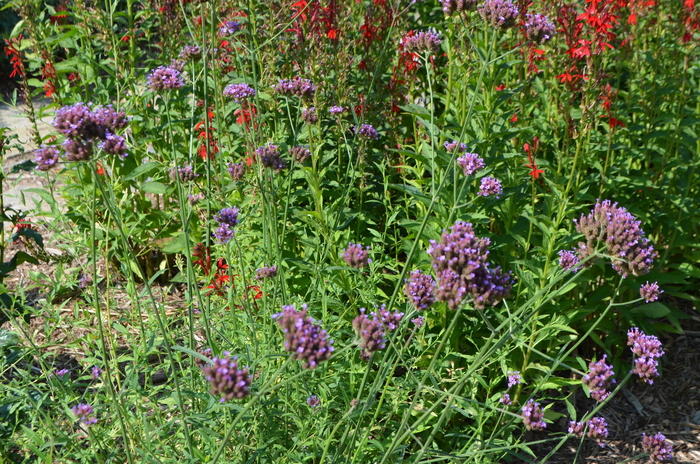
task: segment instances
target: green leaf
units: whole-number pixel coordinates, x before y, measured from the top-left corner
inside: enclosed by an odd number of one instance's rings
[[[19,345],[20,341],[19,337],[15,333],[5,329],[0,329],[0,350],[8,347]]]
[[[19,237],[25,237],[34,241],[40,248],[44,248],[44,244],[43,237],[37,231],[28,227],[23,227],[14,233],[11,238],[13,242],[18,240]],[[37,262],[33,264],[38,264]]]
[[[187,239],[185,234],[181,234],[176,237],[173,237],[169,239],[167,244],[161,248],[164,253],[182,253],[186,251],[187,247]]]
[[[158,194],[165,194],[168,190],[168,186],[160,182],[154,182],[150,182],[146,183],[141,186],[141,190],[147,193]]]
[[[30,160],[26,160],[22,162],[17,164],[16,164],[12,167],[10,172],[14,174],[19,172],[22,171],[29,172],[33,171],[36,167],[37,165],[34,161]]]
[[[633,309],[630,311],[634,314],[639,314],[644,316],[648,318],[660,318],[665,316],[669,314],[671,310],[663,304],[659,302],[655,302],[643,305]]]
[[[126,180],[131,180],[143,175],[147,174],[157,169],[162,166],[162,164],[154,161],[150,161],[142,164],[133,170],[129,175],[124,178]]]

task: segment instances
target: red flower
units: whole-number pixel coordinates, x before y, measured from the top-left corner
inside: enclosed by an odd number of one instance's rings
[[[105,174],[105,170],[101,163],[97,162],[97,171],[98,175],[104,176]]]
[[[22,34],[20,34],[14,39],[5,39],[6,46],[5,47],[5,53],[9,58],[12,65],[13,69],[9,77],[11,78],[17,76],[24,77],[26,74],[24,66],[22,62],[20,49],[22,38]]]
[[[544,171],[538,168],[533,154],[537,152],[539,148],[539,139],[536,135],[533,140],[532,148],[529,143],[524,143],[523,148],[526,153],[528,158],[529,163],[525,166],[531,169],[529,175],[535,180],[539,178],[540,174],[544,174]]]

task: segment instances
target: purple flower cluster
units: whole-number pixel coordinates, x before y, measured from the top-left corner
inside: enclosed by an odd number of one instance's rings
[[[527,39],[537,44],[543,43],[551,39],[556,32],[555,26],[546,16],[539,13],[533,14],[526,14],[524,26]]]
[[[443,12],[449,16],[456,12],[458,13],[473,10],[476,6],[478,2],[477,0],[440,0],[442,7]]]
[[[361,339],[360,346],[363,355],[367,357],[373,352],[378,351],[385,348],[386,344],[385,338],[386,334],[385,327],[381,320],[374,315],[371,319],[365,314],[365,308],[360,309],[361,314],[354,319],[352,325],[357,336]]]
[[[302,163],[306,161],[310,157],[311,153],[308,146],[296,146],[289,150],[290,154],[294,160],[298,163]]]
[[[308,124],[314,124],[318,122],[319,118],[315,107],[311,107],[307,109],[306,108],[302,110],[302,120]]]
[[[61,379],[66,375],[71,373],[69,369],[57,369],[49,375],[49,378],[55,376]]]
[[[372,139],[376,140],[380,137],[377,131],[372,125],[367,124],[363,124],[354,128],[355,133],[359,136],[366,139]]]
[[[545,429],[547,425],[544,421],[544,411],[536,401],[535,403],[531,398],[522,409],[522,415],[525,426],[527,430],[541,430]]]
[[[234,21],[226,21],[221,24],[219,31],[219,36],[227,36],[232,35],[241,30],[241,26],[237,21],[233,20]]]
[[[190,182],[196,179],[198,176],[191,165],[185,165],[171,168],[170,173],[170,178],[174,181],[179,177],[182,182]]]
[[[65,152],[65,158],[70,161],[79,161],[91,159],[94,149],[94,144],[99,142],[99,146],[105,153],[117,155],[123,158],[127,155],[125,141],[123,137],[115,134],[117,130],[123,129],[129,124],[125,113],[115,111],[111,105],[105,106],[99,106],[92,110],[81,102],[57,110],[52,125],[67,138],[61,146]],[[37,156],[37,162],[43,161],[43,167],[48,164],[51,153],[44,153],[41,159]]]
[[[572,270],[575,272],[578,271],[579,258],[577,256],[574,252],[567,250],[562,250],[558,252],[560,257],[559,264],[565,271]]]
[[[303,304],[301,312],[296,310],[293,305],[282,306],[282,312],[272,316],[285,334],[284,346],[286,351],[291,352],[293,358],[304,361],[303,368],[315,369],[319,363],[329,359],[334,349],[332,340],[328,337],[327,332],[319,327],[311,317],[307,317],[307,305]]]
[[[238,181],[242,180],[245,174],[246,170],[245,164],[241,163],[233,163],[229,162],[227,165],[227,170],[234,181]]]
[[[605,443],[602,440],[608,437],[607,423],[604,418],[600,417],[593,417],[588,423],[588,430],[587,437],[596,440],[601,447],[605,447]]]
[[[229,358],[229,352],[223,352],[224,357],[220,358],[216,357],[212,359],[211,365],[206,365],[202,367],[202,371],[207,381],[211,383],[210,394],[221,397],[220,402],[224,402],[228,400],[243,398],[248,395],[250,386],[252,381],[247,367],[240,369],[236,357]]]
[[[568,429],[568,433],[579,437],[583,437],[585,427],[588,426],[588,430],[587,434],[588,438],[595,439],[602,448],[606,445],[602,440],[608,437],[607,423],[603,417],[595,417],[586,423],[573,421],[570,421]]]
[[[342,256],[347,265],[356,269],[361,269],[373,261],[369,257],[370,246],[366,246],[366,250],[362,248],[362,245],[349,242],[348,247],[344,251]]]
[[[481,179],[481,183],[480,188],[478,195],[486,197],[491,196],[495,196],[496,198],[500,198],[500,194],[502,193],[503,189],[501,182],[497,179],[491,176],[488,176]]]
[[[657,359],[665,354],[660,341],[656,336],[645,334],[636,327],[632,327],[628,332],[628,340],[627,345],[632,347],[631,351],[636,356],[635,361],[635,366],[631,373],[639,375],[642,381],[649,384],[653,384],[652,378],[658,376],[658,363]]]
[[[102,373],[104,371],[97,366],[93,366],[93,367],[91,370],[91,377],[93,380],[97,380],[100,376]]]
[[[344,111],[345,113],[345,108],[341,106],[331,106],[329,110],[330,115],[334,116],[337,115],[342,114]]]
[[[161,66],[152,71],[147,77],[147,83],[153,92],[154,91],[173,90],[178,89],[184,86],[184,81],[179,70],[172,66]]]
[[[297,76],[292,79],[282,79],[278,84],[273,87],[278,94],[288,96],[296,96],[303,99],[313,99],[316,90],[316,86],[310,80],[301,78]]]
[[[425,322],[425,318],[421,316],[419,316],[411,320],[411,322],[415,325],[416,329],[420,329],[423,326]]]
[[[576,230],[585,236],[586,242],[579,242],[578,251],[578,257],[582,261],[596,252],[596,246],[600,243],[604,244],[608,255],[612,256],[612,266],[617,273],[625,277],[630,273],[637,276],[648,273],[655,259],[658,255],[640,227],[641,221],[636,220],[626,209],[613,204],[608,200],[596,202],[595,207],[588,216],[582,216],[576,223]]]
[[[379,319],[387,331],[391,332],[397,329],[404,314],[403,312],[396,312],[392,313],[385,308],[387,307],[383,304],[378,308],[377,312],[373,312],[370,314],[374,317]]]
[[[466,152],[468,148],[466,144],[464,143],[460,143],[457,141],[452,141],[448,142],[446,141],[443,145],[446,151],[450,153],[451,153],[456,150],[455,149],[459,152],[457,153],[462,153]]]
[[[256,279],[260,280],[273,278],[277,276],[277,265],[267,267],[263,267],[256,270]]]
[[[587,386],[593,398],[600,402],[604,401],[609,396],[609,392],[607,389],[616,382],[612,377],[614,376],[614,371],[612,370],[612,366],[605,363],[606,355],[604,355],[603,358],[596,362],[591,362],[589,365],[589,372],[582,378],[582,383]]]
[[[509,294],[511,287],[511,273],[503,274],[500,267],[491,268],[488,260],[490,239],[476,237],[471,224],[458,221],[451,228],[450,232],[444,231],[439,243],[433,240],[427,252],[432,256],[432,264],[437,276],[437,286],[436,295],[438,300],[447,302],[449,309],[456,309],[461,303],[465,296],[470,295],[473,299],[472,303],[476,309],[482,309],[487,305],[495,305]]]
[[[213,233],[213,236],[222,244],[227,244],[233,237],[235,233],[234,228],[239,222],[238,215],[240,210],[236,207],[231,208],[225,208],[221,210],[214,216],[219,226]]]
[[[642,448],[644,452],[649,453],[652,460],[665,461],[673,459],[672,449],[672,445],[666,442],[666,437],[661,433],[659,432],[652,436],[648,436],[643,433]]]
[[[81,403],[70,409],[76,417],[80,420],[80,422],[87,426],[97,424],[97,418],[93,416],[94,412],[94,408],[89,404]]]
[[[500,403],[505,405],[510,406],[512,405],[512,401],[509,394],[508,393],[504,393],[502,397],[501,397],[499,401]]]
[[[434,53],[439,50],[441,41],[439,36],[437,33],[430,31],[421,31],[417,32],[413,31],[406,35],[401,41],[405,51],[415,53]]]
[[[509,389],[516,385],[522,383],[522,377],[519,371],[512,371],[514,372],[509,371],[508,374],[508,385],[507,389]]]
[[[647,281],[648,282],[640,287],[640,296],[648,303],[658,300],[660,294],[664,291],[659,289],[658,282],[651,283],[651,284]]]
[[[260,161],[263,166],[267,167],[279,172],[284,169],[285,165],[280,153],[279,149],[276,145],[269,143],[270,144],[260,147],[254,151],[257,156],[258,156]]]
[[[470,176],[481,170],[485,167],[485,163],[483,159],[478,155],[474,153],[465,153],[464,156],[458,158],[457,161],[458,164],[462,169],[465,176]],[[483,187],[483,178],[482,180],[482,189]]]
[[[201,57],[202,52],[200,47],[196,45],[186,45],[183,49],[179,55],[179,58],[186,60],[192,60]]]
[[[485,2],[477,7],[479,13],[485,21],[489,22],[492,26],[507,29],[515,26],[519,11],[515,4],[508,0],[486,0]]]
[[[405,279],[405,284],[404,293],[409,299],[409,301],[419,312],[426,309],[433,305],[436,300],[435,295],[436,284],[432,276],[424,274],[419,270],[415,270],[410,275],[408,279]]]
[[[320,399],[315,395],[311,395],[313,396],[309,396],[306,400],[307,405],[312,409],[313,413],[315,413],[321,406],[321,404]]]
[[[37,165],[36,169],[42,171],[47,171],[51,169],[57,162],[59,157],[59,150],[52,146],[46,146],[42,144],[41,147],[34,152],[35,156],[35,162]]]
[[[256,93],[255,89],[245,83],[241,83],[239,84],[230,84],[223,89],[223,95],[230,98],[233,98],[235,102],[239,103],[243,100],[254,97]]]

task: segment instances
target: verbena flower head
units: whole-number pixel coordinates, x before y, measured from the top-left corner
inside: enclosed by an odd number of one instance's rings
[[[458,221],[448,231],[444,231],[439,243],[433,240],[427,251],[432,258],[432,264],[437,276],[437,286],[436,295],[438,300],[447,302],[450,309],[457,308],[465,296],[470,295],[473,299],[472,303],[476,309],[482,309],[487,305],[493,306],[509,294],[511,287],[511,273],[503,274],[500,267],[492,268],[488,260],[490,240],[486,238],[479,238],[475,235],[471,224]]]
[[[41,147],[34,152],[35,158],[35,162],[37,165],[36,170],[47,171],[51,169],[58,161],[59,155],[59,150],[52,146],[46,146],[42,144]]]
[[[301,311],[297,311],[293,305],[282,306],[282,312],[272,316],[283,331],[285,336],[284,346],[286,351],[292,353],[292,358],[304,361],[304,368],[315,369],[319,363],[329,359],[334,350],[333,343],[326,331],[320,328],[312,318],[306,316],[308,305],[304,304]]]
[[[522,383],[522,377],[519,371],[515,371],[511,372],[509,370],[508,375],[508,386],[507,388],[509,389],[514,386],[519,384]]]
[[[200,202],[206,198],[204,194],[200,192],[201,193],[193,194],[189,194],[188,196],[188,200],[191,205],[196,205]],[[232,232],[229,239],[233,237],[233,233]],[[227,241],[222,243],[227,243],[228,241],[227,239]]]
[[[81,403],[70,409],[76,417],[80,420],[80,422],[87,426],[97,424],[97,418],[93,416],[94,412],[94,408],[89,404]]]
[[[171,180],[175,181],[179,177],[182,182],[190,182],[196,179],[198,176],[191,165],[180,166],[174,167],[170,169],[170,176]]]
[[[277,276],[277,266],[263,267],[256,270],[256,279],[260,280],[273,278]]]
[[[223,95],[230,98],[233,98],[235,102],[239,103],[244,100],[254,97],[256,93],[255,89],[245,83],[240,83],[238,84],[230,84],[224,88]]]
[[[651,283],[651,284],[647,281],[648,282],[640,287],[640,296],[648,303],[658,300],[660,294],[664,291],[659,289],[658,282]]]
[[[321,407],[321,403],[319,399],[316,395],[311,395],[313,396],[309,396],[306,400],[307,405],[311,408],[314,413]]]
[[[56,369],[50,376],[50,377],[55,375],[57,377],[62,379],[64,376],[70,373],[70,370],[68,369]]]
[[[93,142],[90,140],[84,141],[80,139],[75,139],[67,138],[61,145],[65,153],[65,159],[69,161],[85,161],[91,159],[93,154]]]
[[[596,252],[596,247],[599,243],[604,245],[606,254],[612,256],[612,266],[619,275],[625,277],[631,273],[636,276],[648,273],[655,259],[658,255],[640,227],[641,221],[636,220],[626,209],[613,204],[608,199],[602,202],[598,201],[589,215],[581,217],[576,223],[576,230],[585,236],[586,242],[579,242],[578,251],[579,260],[583,261]],[[591,265],[590,260],[585,266]]]
[[[411,322],[415,325],[416,329],[420,329],[423,326],[425,322],[425,318],[421,316],[419,316],[411,320]]]
[[[466,152],[468,148],[466,144],[464,143],[460,143],[457,141],[451,141],[447,142],[446,140],[443,145],[446,151],[451,153],[456,150],[455,149],[459,152],[457,153],[462,153]]]
[[[579,259],[575,253],[571,251],[567,250],[562,250],[558,252],[560,257],[559,264],[565,271],[572,270],[575,272],[578,270]]]
[[[124,137],[107,132],[104,137],[104,140],[98,145],[101,150],[105,153],[119,156],[120,158],[124,158],[128,155],[127,151],[126,142]]]
[[[218,223],[223,224],[227,224],[231,226],[236,226],[239,222],[238,215],[239,217],[239,210],[236,206],[232,208],[223,208],[215,215],[215,219]]]
[[[632,346],[631,350],[636,357],[634,362],[635,366],[631,373],[638,375],[642,381],[649,384],[653,384],[653,378],[658,376],[658,363],[657,359],[665,354],[659,339],[655,336],[645,334],[637,328],[634,327],[628,331],[628,345]]]
[[[91,370],[91,377],[93,380],[97,380],[100,376],[102,373],[104,371],[97,366],[93,366]]]
[[[585,427],[585,423],[581,422],[571,421],[569,422],[568,433],[572,434],[578,437],[583,437]]]
[[[220,244],[224,245],[230,242],[233,238],[235,234],[235,230],[228,224],[224,223],[219,225],[219,226],[212,234]],[[203,197],[202,193],[195,195],[190,195],[189,198],[191,204],[193,205],[197,204]],[[198,197],[202,194],[202,198]]]
[[[147,83],[153,92],[154,91],[173,90],[178,89],[184,86],[184,81],[179,70],[171,66],[165,67],[166,66],[161,66],[151,72],[147,77]]]
[[[406,52],[417,53],[426,53],[431,54],[436,52],[439,50],[441,41],[439,34],[431,31],[420,31],[418,32],[412,31],[403,38],[401,42]]]
[[[526,14],[524,26],[527,39],[537,44],[543,43],[551,39],[556,32],[556,27],[546,16],[539,13],[533,14]]]
[[[404,293],[409,298],[409,302],[419,311],[425,310],[434,304],[436,300],[435,295],[436,284],[432,276],[424,274],[419,270],[414,270],[410,275],[408,279],[405,279],[405,284]]]
[[[527,430],[541,430],[545,429],[547,425],[544,421],[544,411],[536,401],[535,403],[531,398],[522,409],[522,415],[525,426]]]
[[[386,307],[383,303],[376,311],[371,313],[372,316],[380,320],[383,325],[388,332],[394,331],[399,327],[400,321],[404,314],[403,312],[396,312],[392,313],[386,309]]]
[[[596,440],[601,447],[605,447],[605,443],[602,440],[608,437],[607,423],[604,418],[600,417],[593,417],[588,423],[588,430],[587,437]]]
[[[648,436],[643,433],[642,447],[643,451],[649,453],[651,460],[664,461],[673,460],[672,445],[666,442],[666,437],[661,433],[659,432],[652,436]]]
[[[247,367],[241,369],[238,364],[236,356],[229,358],[229,352],[224,352],[222,358],[214,357],[210,365],[206,365],[202,367],[202,371],[207,381],[211,383],[210,393],[215,396],[220,396],[220,402],[224,402],[228,400],[243,398],[249,394],[249,390],[252,380]]]
[[[331,106],[329,110],[330,115],[334,115],[333,116],[341,114],[344,112],[345,112],[345,108],[341,106]]]
[[[259,157],[260,161],[263,166],[267,167],[279,172],[285,167],[284,161],[281,156],[279,149],[276,145],[270,143],[270,144],[260,147],[256,149],[255,154]]]
[[[353,321],[353,328],[357,336],[361,339],[360,346],[362,352],[365,356],[369,356],[373,352],[375,352],[385,348],[386,344],[385,335],[385,327],[381,320],[375,316],[370,319],[365,313],[365,308],[360,308],[360,314]]]
[[[244,163],[231,163],[230,161],[227,165],[227,170],[234,181],[238,181],[242,180],[246,172],[246,168]]]
[[[593,398],[600,402],[604,401],[608,397],[610,393],[608,390],[612,384],[616,383],[612,377],[614,376],[614,371],[612,370],[612,366],[605,363],[606,355],[603,355],[602,359],[596,362],[591,362],[589,365],[589,372],[582,378],[582,383],[587,386]]]
[[[119,112],[114,109],[112,105],[108,105],[104,106],[98,106],[93,109],[93,119],[97,126],[99,126],[97,136],[102,137],[108,132],[114,133],[118,130],[126,128],[128,124],[129,119],[124,112]]]
[[[311,153],[308,146],[295,146],[290,149],[290,154],[294,160],[298,163],[302,163],[306,161],[311,155]]]
[[[232,35],[241,30],[241,26],[237,21],[233,20],[234,21],[226,21],[221,24],[219,31],[219,36],[227,36]]]
[[[302,120],[306,122],[308,124],[313,124],[317,123],[319,119],[315,107],[311,107],[307,109],[306,108],[302,110]]]
[[[486,0],[485,2],[477,7],[478,10],[483,19],[495,27],[499,27],[503,29],[507,29],[513,27],[516,23],[519,12],[518,8],[510,0]]]
[[[379,134],[373,126],[369,124],[362,124],[362,125],[354,127],[355,132],[359,137],[367,139],[372,139],[376,140],[379,138]]]
[[[90,138],[97,135],[97,124],[94,115],[88,107],[79,101],[77,104],[62,107],[56,111],[53,123],[53,127],[70,139],[85,138]]]
[[[303,99],[312,100],[315,94],[316,86],[308,79],[304,79],[297,76],[292,79],[283,79],[276,85],[273,88],[276,93],[286,96],[296,96]]]
[[[440,0],[442,7],[443,12],[448,16],[454,13],[459,13],[468,11],[473,10],[476,6],[479,0]]]
[[[349,242],[348,247],[343,252],[342,256],[347,265],[356,269],[361,269],[373,261],[369,257],[370,246],[366,246],[366,250],[362,248],[362,245]]]
[[[186,45],[183,49],[179,55],[179,58],[186,60],[193,60],[201,57],[202,52],[200,47],[196,45]]]
[[[470,176],[481,170],[485,168],[485,163],[483,159],[478,155],[474,153],[465,153],[463,156],[458,158],[457,161],[458,164],[462,169],[465,176]],[[483,185],[483,178],[482,180],[482,187]]]
[[[502,193],[503,189],[501,182],[497,179],[491,176],[487,176],[482,178],[480,188],[478,195],[486,197],[491,196],[495,196],[496,198],[500,198],[500,194]]]
[[[509,394],[508,393],[504,393],[502,397],[499,400],[500,403],[505,405],[510,406],[512,405],[512,401]]]

